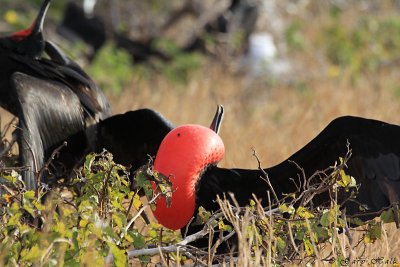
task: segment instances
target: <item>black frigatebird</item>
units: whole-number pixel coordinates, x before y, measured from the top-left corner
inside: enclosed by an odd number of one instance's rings
[[[43,165],[45,159],[44,153],[48,148],[57,143],[97,122],[110,116],[111,112],[109,104],[103,93],[86,73],[75,62],[70,59],[53,43],[43,38],[43,22],[51,0],[44,0],[37,17],[29,28],[7,36],[0,38],[0,105],[19,118],[19,125],[17,133],[21,164],[31,168],[22,174],[28,189],[36,187],[35,174]]]
[[[351,155],[346,164],[345,173],[354,177],[359,186],[354,201],[346,201],[343,205],[348,215],[360,216],[360,205],[367,209],[368,213],[376,213],[365,217],[359,217],[364,220],[372,218],[385,208],[398,205],[400,198],[400,126],[386,123],[381,121],[349,116],[336,118],[319,134],[300,150],[278,165],[263,170],[259,169],[221,168],[215,165],[222,159],[224,152],[224,146],[220,137],[215,133],[201,126],[191,125],[176,128],[169,133],[162,142],[156,156],[154,163],[154,170],[171,177],[172,187],[172,197],[169,208],[163,196],[158,200],[154,215],[161,224],[171,229],[186,229],[187,225],[197,213],[200,206],[210,211],[215,211],[220,208],[216,200],[218,196],[222,198],[232,193],[240,206],[247,206],[254,195],[264,207],[269,207],[268,191],[272,192],[271,187],[265,180],[263,171],[268,175],[271,185],[279,199],[298,190],[299,176],[302,180],[303,175],[310,177],[318,171],[327,170],[347,154],[349,144]],[[316,206],[330,201],[329,192],[325,191],[316,198]],[[200,228],[191,224],[188,228],[188,233],[192,233]],[[339,197],[339,203],[348,197],[347,192]]]

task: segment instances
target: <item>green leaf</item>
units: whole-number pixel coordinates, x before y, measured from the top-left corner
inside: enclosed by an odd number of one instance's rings
[[[123,226],[123,223],[120,217],[121,216],[116,215],[118,214],[113,214],[112,217],[112,219],[116,225],[120,228],[124,227]]]
[[[44,205],[35,199],[35,200],[32,201],[32,203],[36,210],[40,211],[44,210],[45,206],[44,208]]]
[[[227,224],[224,224],[223,228],[221,228],[221,230],[230,232],[231,231],[233,230],[231,225]]]
[[[17,180],[17,178],[11,175],[5,175],[1,177],[12,183],[15,183]]]
[[[329,233],[327,228],[323,227],[321,227],[314,225],[312,228],[314,234],[316,238],[315,242],[318,242],[327,240],[329,237]]]
[[[122,201],[119,199],[117,198],[111,201],[112,206],[118,210],[123,211],[125,210],[125,208],[122,204]]]
[[[376,240],[381,238],[382,232],[382,228],[380,224],[378,223],[371,223],[368,225],[368,229],[367,233],[364,238],[364,242],[367,243],[372,243]]]
[[[87,155],[85,160],[84,167],[85,170],[90,170],[93,163],[95,159],[96,154],[92,153],[91,153]]]
[[[340,180],[337,181],[337,184],[343,187],[347,187],[351,182],[351,180],[350,176],[345,173],[343,169],[341,170],[340,171]]]
[[[54,231],[55,231],[63,235],[65,235],[66,229],[64,222],[57,222],[55,226],[54,227]]]
[[[81,228],[85,228],[89,223],[89,221],[84,219],[81,219],[79,222],[79,227]]]
[[[31,205],[33,204],[27,201],[24,201],[23,207],[25,210],[26,211],[33,217],[35,218],[36,216],[35,210],[33,205]]]
[[[307,256],[312,256],[314,254],[314,250],[311,242],[308,238],[304,238],[303,240],[303,244],[304,244]]]
[[[293,214],[295,210],[295,209],[292,205],[288,206],[284,203],[283,204],[279,206],[279,211],[283,213]]]
[[[147,166],[144,166],[137,170],[134,178],[135,184],[135,188],[140,189],[138,188],[143,188],[144,191],[146,196],[148,199],[152,199],[153,197],[153,189],[152,184],[149,179],[147,175]]]
[[[30,190],[31,191],[26,191],[24,194],[24,198],[30,200],[34,199],[35,197],[35,192]]]
[[[323,212],[322,216],[321,217],[320,222],[322,226],[327,227],[329,226],[331,222],[330,218],[331,212],[329,210],[325,209]]]
[[[296,212],[299,217],[306,219],[314,218],[314,215],[310,212],[305,207],[301,206],[297,209],[297,212]]]
[[[301,228],[297,230],[295,235],[295,239],[298,240],[303,240],[305,236],[305,229]]]
[[[34,262],[38,260],[42,255],[42,251],[40,250],[38,245],[34,245],[25,255],[23,255],[25,250],[21,253],[22,259],[29,262],[29,261]]]
[[[276,242],[277,242],[276,244],[279,252],[282,252],[280,253],[284,252],[284,251],[286,247],[286,243],[284,239],[280,237],[277,237]]]
[[[139,209],[142,205],[142,203],[140,199],[140,196],[137,194],[136,193],[133,200],[133,204],[136,209],[136,210],[140,210]]]
[[[211,216],[211,213],[207,211],[201,206],[198,209],[198,213],[197,215],[196,222],[200,224],[203,224],[207,222]]]
[[[350,218],[349,221],[351,223],[359,226],[367,224],[359,218],[357,217],[353,218]]]
[[[133,239],[133,246],[136,248],[141,248],[145,247],[146,244],[145,239],[142,235],[135,230],[136,231],[128,231],[128,235],[132,237]]]
[[[384,223],[389,223],[394,222],[394,216],[393,212],[396,212],[391,209],[387,210],[386,210],[381,213],[380,217]]]

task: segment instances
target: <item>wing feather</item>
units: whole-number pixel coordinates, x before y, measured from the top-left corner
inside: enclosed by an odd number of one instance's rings
[[[65,139],[69,136],[84,129],[84,120],[83,111],[78,97],[65,85],[55,81],[39,79],[19,72],[12,74],[12,82],[18,97],[18,102],[19,106],[18,110],[19,124],[21,133],[19,140],[21,163],[26,166],[31,166],[30,170],[26,174],[26,183],[28,188],[34,188],[35,184],[35,174],[43,165],[45,161],[45,156],[44,151],[53,145]]]

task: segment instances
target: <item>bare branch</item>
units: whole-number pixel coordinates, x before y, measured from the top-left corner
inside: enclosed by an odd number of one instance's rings
[[[261,166],[261,162],[259,158],[256,153],[255,149],[251,149],[253,150],[253,155],[256,159],[258,163],[258,168],[262,173],[264,175],[260,176],[266,183],[267,183],[271,190],[276,201],[277,201],[278,205],[280,205],[280,201],[269,179],[268,175],[265,171]]]
[[[55,149],[54,149],[52,153],[45,164],[44,165],[39,171],[37,175],[37,176],[40,181],[40,177],[43,175],[44,171],[45,171],[49,169],[49,166],[54,159],[55,157],[59,152],[62,148],[67,146],[67,142],[65,140],[62,144]]]
[[[159,197],[161,193],[157,193],[148,203],[149,204],[144,205],[132,219],[130,220],[125,229],[125,231],[127,231],[135,221],[145,210],[147,208]]]

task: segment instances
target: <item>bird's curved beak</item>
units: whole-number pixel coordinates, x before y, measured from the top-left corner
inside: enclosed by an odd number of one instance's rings
[[[34,36],[42,33],[43,29],[44,20],[48,9],[50,5],[51,0],[44,0],[44,1],[38,14],[36,18],[30,27],[26,29],[19,31],[15,33],[10,36],[13,40],[18,41],[24,40],[26,37],[30,36]]]
[[[43,25],[46,14],[51,2],[51,0],[44,0],[44,1],[36,18],[32,26],[31,25],[32,34],[38,33],[42,32],[43,28]]]
[[[211,129],[218,134],[220,129],[221,124],[223,119],[224,113],[224,109],[222,105],[218,105],[217,108],[217,109],[211,124],[210,126],[210,130]]]

